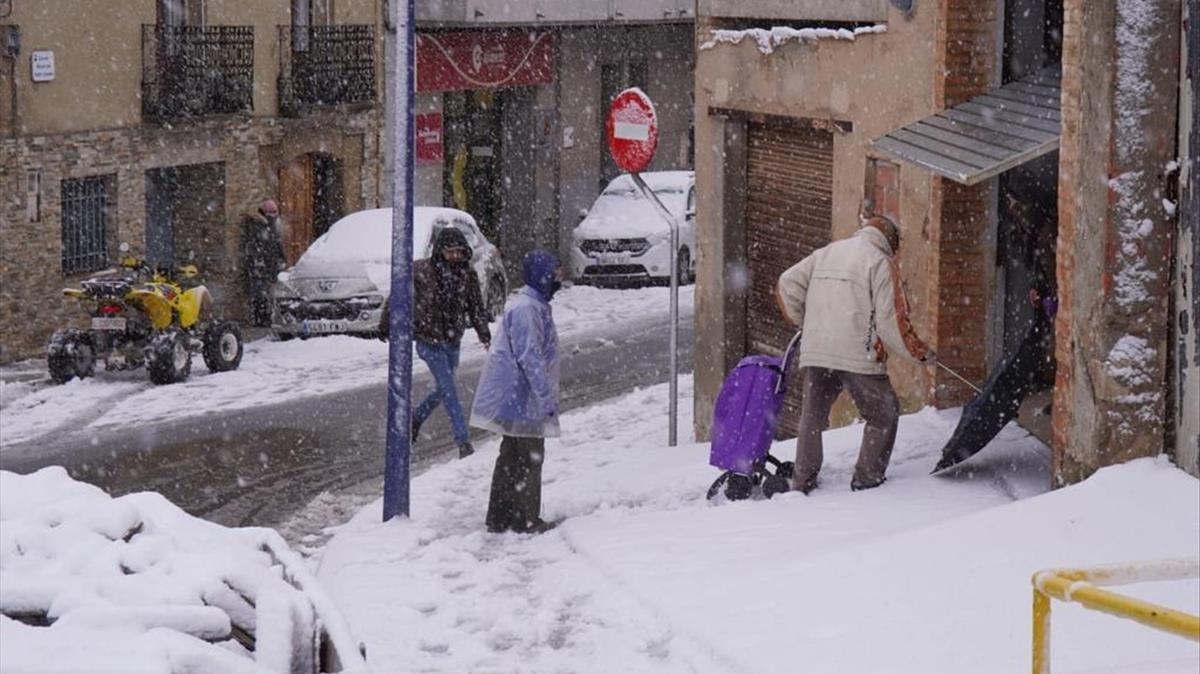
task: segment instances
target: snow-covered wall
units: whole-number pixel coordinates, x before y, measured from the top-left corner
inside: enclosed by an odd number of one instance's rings
[[[1167,308],[1173,215],[1165,202],[1169,165],[1175,158],[1179,39],[1179,4],[1170,0],[1086,0],[1068,0],[1065,6],[1063,104],[1058,271],[1060,298],[1057,338],[1058,383],[1055,404],[1056,476],[1060,482],[1078,481],[1100,466],[1163,452],[1168,422],[1166,415]]]

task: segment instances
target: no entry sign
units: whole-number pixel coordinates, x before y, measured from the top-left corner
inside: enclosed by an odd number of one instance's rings
[[[614,99],[606,120],[606,134],[611,154],[616,164],[624,171],[630,173],[640,173],[648,167],[656,150],[658,132],[657,117],[653,104],[645,93],[636,87],[624,90]]]

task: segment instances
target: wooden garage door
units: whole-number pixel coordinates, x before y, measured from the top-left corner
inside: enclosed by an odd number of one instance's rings
[[[748,123],[746,226],[747,256],[751,281],[747,307],[746,349],[748,353],[781,354],[794,332],[781,316],[774,300],[775,283],[782,272],[814,251],[830,242],[832,214],[832,160],[833,138],[831,132],[778,122]],[[779,426],[779,437],[795,436],[798,414],[798,386],[792,385]]]

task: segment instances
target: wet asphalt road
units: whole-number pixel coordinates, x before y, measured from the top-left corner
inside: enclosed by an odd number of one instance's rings
[[[50,465],[63,465],[73,477],[98,485],[114,495],[147,490],[156,491],[194,515],[230,526],[277,526],[323,491],[337,491],[382,475],[385,434],[386,387],[378,384],[357,389],[280,404],[124,429],[76,431],[39,438],[36,452],[15,451],[0,459],[0,468],[25,473]],[[665,318],[626,326],[608,335],[562,342],[561,393],[563,409],[577,408],[668,378],[668,324]],[[444,412],[436,411],[412,452],[414,473],[433,463],[457,456]],[[680,324],[680,373],[691,372],[692,318],[684,317]],[[458,372],[459,393],[468,410],[480,364],[465,364]],[[414,377],[414,397],[418,399],[431,389],[429,375]]]

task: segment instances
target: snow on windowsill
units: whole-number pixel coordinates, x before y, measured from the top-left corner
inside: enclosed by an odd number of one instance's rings
[[[797,42],[801,44],[826,40],[838,40],[853,41],[861,35],[887,33],[887,24],[875,24],[875,25],[856,28],[852,30],[843,28],[836,29],[828,28],[803,28],[799,29],[783,26],[777,26],[769,28],[756,28],[737,30],[728,30],[720,29],[711,31],[709,40],[700,46],[700,50],[707,50],[723,43],[736,45],[749,38],[756,43],[760,52],[764,54],[772,54],[777,47],[789,42]]]

